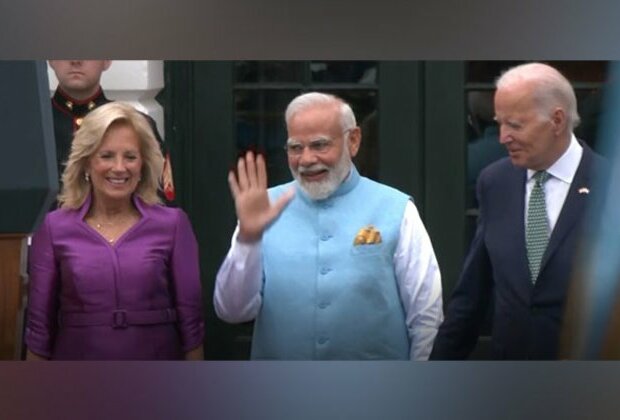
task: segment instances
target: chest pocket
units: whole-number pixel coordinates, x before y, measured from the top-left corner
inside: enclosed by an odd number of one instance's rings
[[[351,255],[356,256],[370,256],[381,255],[387,251],[387,246],[383,243],[376,244],[368,244],[356,245],[352,246],[351,251]]]

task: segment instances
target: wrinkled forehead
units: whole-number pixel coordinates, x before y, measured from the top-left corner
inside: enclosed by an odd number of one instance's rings
[[[537,92],[536,84],[529,81],[519,81],[498,88],[495,93],[494,100],[495,113],[504,111],[517,110],[523,111],[528,109],[535,108],[539,103]]]

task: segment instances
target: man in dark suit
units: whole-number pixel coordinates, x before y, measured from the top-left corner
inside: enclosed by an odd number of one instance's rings
[[[53,113],[57,156],[58,173],[60,178],[64,169],[64,164],[69,156],[70,148],[74,133],[79,128],[84,117],[93,109],[110,101],[105,95],[100,84],[101,74],[111,66],[111,60],[49,60],[49,64],[58,79],[58,86],[51,100]],[[152,128],[153,132],[161,147],[163,155],[166,159],[162,182],[165,198],[169,201],[174,201],[175,195],[169,153],[156,127],[155,121],[149,116],[144,114]]]
[[[594,170],[602,165],[602,159],[571,133],[579,122],[575,94],[569,82],[555,69],[545,64],[531,63],[511,68],[497,80],[495,98],[495,117],[500,129],[500,141],[507,149],[509,156],[494,163],[482,172],[477,184],[480,213],[476,234],[448,307],[446,317],[436,337],[431,359],[466,359],[476,344],[480,326],[484,320],[489,304],[493,302],[492,333],[493,357],[500,359],[553,359],[558,357],[559,336],[568,286],[581,232],[586,206],[589,200]]]

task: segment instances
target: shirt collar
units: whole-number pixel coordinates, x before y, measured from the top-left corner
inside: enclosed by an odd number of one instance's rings
[[[546,171],[555,178],[556,178],[568,184],[572,182],[579,165],[583,152],[583,148],[579,143],[573,133],[571,134],[571,138],[569,146],[562,156],[551,165]],[[533,175],[538,171],[528,169],[527,172],[528,181],[532,179]]]

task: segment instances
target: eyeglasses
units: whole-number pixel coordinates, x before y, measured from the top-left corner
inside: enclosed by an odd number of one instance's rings
[[[305,148],[307,147],[312,153],[317,154],[322,154],[327,152],[331,147],[334,142],[330,139],[321,138],[321,139],[314,140],[305,145],[301,143],[289,141],[284,147],[285,151],[291,156],[298,156],[302,155]]]
[[[305,145],[299,142],[289,140],[284,147],[284,149],[290,157],[291,156],[297,157],[302,155],[304,150],[307,147],[314,154],[322,154],[326,153],[330,150],[333,145],[333,140],[325,138],[320,138],[315,140],[311,141]],[[351,129],[348,129],[343,132],[343,136],[347,137],[346,136]]]

